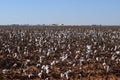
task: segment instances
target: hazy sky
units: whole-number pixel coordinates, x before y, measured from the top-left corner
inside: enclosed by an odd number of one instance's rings
[[[120,0],[0,0],[0,24],[50,24],[55,23],[72,24],[106,24],[110,25],[111,24],[116,25],[120,24]]]

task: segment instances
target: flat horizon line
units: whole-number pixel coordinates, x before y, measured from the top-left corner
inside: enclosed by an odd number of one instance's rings
[[[120,26],[120,24],[0,24],[0,26],[12,26],[10,25],[19,26]]]

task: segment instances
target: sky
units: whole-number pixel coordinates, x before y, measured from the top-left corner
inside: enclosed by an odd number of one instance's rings
[[[63,24],[80,25],[90,25],[94,24],[111,25],[120,25],[120,0],[0,0],[0,24],[37,24]]]

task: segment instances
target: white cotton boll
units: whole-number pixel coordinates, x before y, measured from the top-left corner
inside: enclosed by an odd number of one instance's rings
[[[115,61],[117,62],[117,65],[119,61],[118,57]]]
[[[103,47],[103,50],[105,50],[105,44]]]
[[[109,72],[109,66],[107,64],[106,69],[106,71]]]
[[[20,46],[17,46],[17,51],[20,52]]]
[[[94,53],[98,52],[96,51],[98,50],[94,50]]]
[[[45,67],[45,65],[41,65],[43,66],[40,68],[44,69]]]
[[[9,70],[5,69],[3,69],[2,72],[3,74],[7,74]]]
[[[48,75],[49,71],[49,66],[47,65],[43,65],[41,68],[47,71],[46,72]]]
[[[14,65],[13,63],[13,67],[16,67],[17,66],[16,62]]]
[[[51,55],[50,54],[50,52],[47,52],[47,56]]]
[[[82,69],[81,65],[79,69],[81,70]]]
[[[103,64],[104,65],[106,65],[105,61]]]
[[[67,63],[72,64],[72,62],[70,61]]]
[[[71,66],[75,67],[76,64],[75,63]]]
[[[87,45],[87,49],[91,49],[91,45]]]
[[[45,69],[48,70],[49,66],[47,65],[46,64]]]
[[[13,35],[9,34],[9,37],[12,38],[12,36]]]
[[[28,77],[29,78],[33,77],[34,75],[33,74],[29,74]]]
[[[61,73],[61,77],[64,77],[65,76],[68,80],[69,78],[68,74],[73,71],[69,70],[64,73]]]
[[[116,54],[120,54],[120,51],[116,51]]]
[[[91,50],[87,50],[87,52],[86,53],[90,54],[91,52]]]
[[[113,61],[115,58],[115,56],[113,54],[111,58]]]
[[[77,75],[80,77],[83,75],[79,74]]]
[[[68,55],[66,55],[68,54],[64,55],[61,57],[59,58],[62,59],[63,62],[66,58],[67,60]]]
[[[76,51],[76,53],[80,53],[80,51]]]
[[[9,47],[8,50],[9,54],[11,51]]]
[[[27,63],[31,61],[29,60],[28,58],[26,61]]]
[[[84,57],[81,57],[80,60],[82,63],[84,61]]]
[[[23,39],[22,37],[21,41],[25,40]]]
[[[28,58],[25,62],[25,65],[27,65],[30,61]]]
[[[23,52],[25,53],[23,54],[28,55],[28,50]]]
[[[120,63],[120,59],[117,58],[116,61],[117,64]]]
[[[46,40],[43,42],[46,43],[48,41]]]
[[[41,71],[39,74],[38,72],[38,77],[40,77],[41,79],[42,73]]]
[[[55,52],[57,49],[57,47],[55,47]]]
[[[17,57],[17,53],[15,53],[13,55],[15,59]]]
[[[92,59],[88,58],[87,61],[90,61]]]
[[[76,55],[75,58],[76,60],[78,57],[78,55]]]
[[[66,78],[69,79],[68,73],[67,75],[66,73]]]
[[[47,75],[49,73],[49,69],[47,69],[46,71]]]
[[[39,58],[39,62],[42,63],[44,56],[40,56]]]
[[[116,52],[117,47],[116,45],[114,49]]]
[[[32,42],[32,39],[29,39],[29,42]]]
[[[97,56],[96,58],[97,62],[99,59]]]
[[[52,60],[51,65],[55,65],[55,61],[53,61]]]
[[[40,47],[38,51],[41,52],[42,50]]]
[[[59,61],[55,61],[55,63],[59,63]]]
[[[64,74],[62,73],[59,75],[62,77],[64,77]]]
[[[38,67],[39,67],[42,65],[40,64],[35,65]]]
[[[82,78],[82,74],[78,74],[78,78],[80,79],[77,80],[81,80]]]
[[[68,72],[66,72],[64,73],[66,78],[69,79]]]
[[[65,56],[65,59],[67,59],[68,55],[67,53]]]
[[[39,40],[36,38],[35,41],[36,42]]]
[[[23,69],[23,73],[27,72],[26,71],[26,69]]]
[[[26,54],[27,52],[25,50],[23,54]]]
[[[69,73],[73,71],[69,70],[66,72]]]
[[[68,49],[70,49],[71,48],[69,43],[68,45]]]
[[[106,63],[104,61],[103,66],[105,70],[106,67]]]
[[[49,80],[49,78],[44,79],[47,80]]]

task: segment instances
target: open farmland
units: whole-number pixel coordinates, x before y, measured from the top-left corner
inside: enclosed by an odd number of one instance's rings
[[[118,26],[28,26],[10,25],[8,26],[0,26],[0,80],[120,80],[120,27]]]

